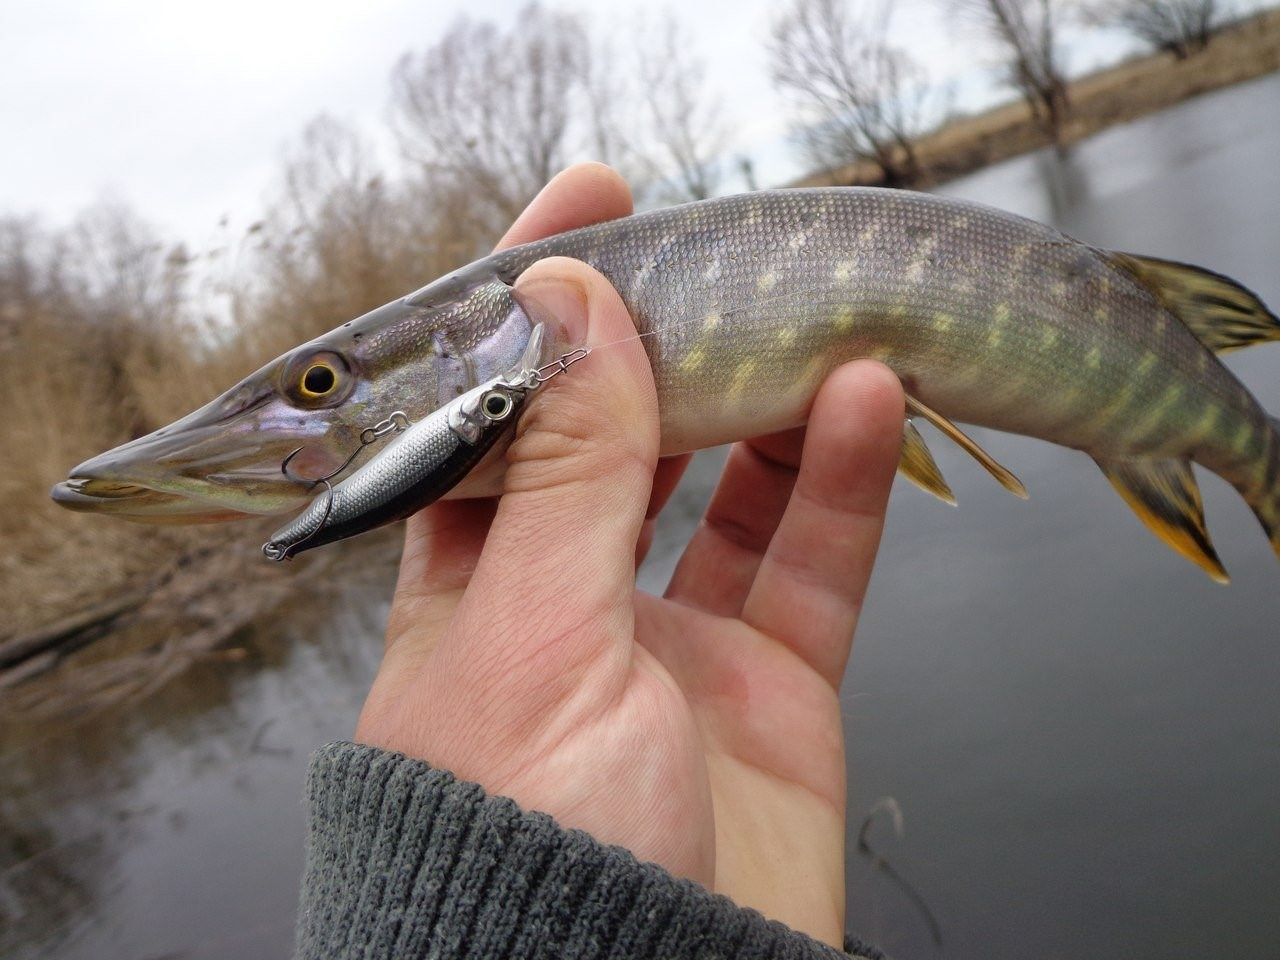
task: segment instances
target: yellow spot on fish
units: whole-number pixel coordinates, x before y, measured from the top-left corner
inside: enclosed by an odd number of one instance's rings
[[[1101,409],[1094,418],[1095,434],[1106,430],[1118,417],[1129,415],[1129,408],[1134,397],[1133,384],[1126,383],[1121,389],[1117,391],[1110,403]]]
[[[700,346],[696,346],[688,353],[681,363],[681,369],[689,373],[694,373],[699,369],[705,360],[705,350]]]
[[[1110,312],[1107,307],[1103,306],[1095,307],[1094,314],[1094,318],[1100,322],[1106,322],[1110,316]]]
[[[922,257],[912,261],[905,273],[905,278],[910,282],[917,282],[922,279],[926,269],[929,265],[927,259]]]
[[[852,307],[845,307],[838,310],[833,319],[833,325],[837,332],[846,333],[853,329],[855,321],[855,315]]]
[[[1004,334],[1003,328],[1009,321],[1011,314],[1011,310],[1008,303],[1003,302],[996,305],[993,311],[992,323],[988,331],[987,339],[989,346],[993,348],[997,347],[1002,343]]]
[[[1088,350],[1085,356],[1086,365],[1091,369],[1097,370],[1101,367],[1102,354],[1099,347],[1095,346]]]
[[[1043,328],[1042,337],[1042,349],[1048,349],[1054,347],[1058,342],[1060,338],[1060,332],[1055,326],[1048,325]]]
[[[872,221],[859,233],[858,240],[858,244],[862,246],[870,246],[874,240],[879,229],[879,221]]]
[[[833,278],[838,282],[847,282],[850,278],[852,274],[854,266],[854,261],[845,261],[837,264],[833,272]]]
[[[1151,406],[1145,416],[1134,426],[1132,435],[1139,438],[1147,437],[1156,428],[1166,421],[1170,410],[1184,391],[1181,385],[1176,384],[1170,386],[1155,404]]]
[[[795,341],[797,333],[794,327],[786,327],[778,331],[777,335],[777,339],[779,347],[786,348],[790,346]]]
[[[944,312],[940,312],[935,315],[934,321],[936,329],[942,333],[950,329],[954,322],[954,316]]]
[[[723,319],[722,315],[718,312],[712,311],[706,315],[704,328],[709,331],[715,330],[719,326]]]
[[[776,272],[769,271],[760,276],[757,282],[757,288],[759,292],[766,293],[773,289],[777,282],[778,278]]]
[[[1239,451],[1244,451],[1248,449],[1252,440],[1253,434],[1252,426],[1247,421],[1240,424],[1237,428],[1233,437],[1233,446]]]
[[[1210,404],[1198,420],[1194,431],[1201,437],[1211,434],[1216,426],[1220,412],[1220,408],[1214,404]]]
[[[793,235],[788,242],[788,246],[791,251],[796,252],[806,245],[808,239],[808,235],[802,231]]]
[[[748,358],[739,365],[733,376],[729,391],[730,397],[738,397],[744,392],[755,372],[758,361],[754,358]]]
[[[1136,372],[1139,374],[1144,374],[1149,372],[1158,364],[1159,357],[1156,353],[1147,351],[1137,365]]]
[[[961,215],[952,220],[952,226],[958,230],[962,230],[968,227],[971,221],[968,215]]]
[[[1068,290],[1067,284],[1063,281],[1059,280],[1051,283],[1051,290],[1052,296],[1058,299],[1062,299],[1066,297]]]

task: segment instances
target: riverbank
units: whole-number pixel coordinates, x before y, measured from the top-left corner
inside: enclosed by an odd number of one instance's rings
[[[1271,9],[1233,24],[1216,33],[1206,49],[1180,61],[1171,53],[1161,53],[1133,59],[1076,80],[1069,87],[1071,114],[1063,130],[1063,144],[1070,145],[1110,127],[1162,110],[1200,94],[1240,83],[1280,69],[1280,9]],[[924,174],[917,186],[933,185],[1049,145],[1049,139],[1035,122],[1027,105],[1019,100],[976,115],[958,118],[916,140],[916,151]],[[881,179],[877,165],[861,162],[803,177],[795,186],[844,185],[876,185]]]

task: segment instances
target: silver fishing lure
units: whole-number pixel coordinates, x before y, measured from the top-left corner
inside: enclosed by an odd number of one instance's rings
[[[344,539],[407,517],[444,496],[478,465],[514,424],[534,391],[590,352],[580,347],[541,366],[545,328],[539,323],[533,329],[520,363],[507,373],[486,381],[406,428],[403,414],[394,415],[362,435],[362,446],[394,431],[400,434],[364,466],[335,486],[322,478],[327,490],[302,513],[275,533],[262,548],[265,557],[280,562],[308,549]]]

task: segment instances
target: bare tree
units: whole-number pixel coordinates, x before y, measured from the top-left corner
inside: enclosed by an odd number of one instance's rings
[[[1058,59],[1058,34],[1062,13],[1062,0],[962,0],[963,6],[1005,50],[1009,59],[1009,79],[1027,102],[1037,121],[1055,145],[1061,145],[1064,125],[1069,115],[1067,84]]]
[[[642,34],[637,49],[636,72],[644,102],[647,124],[642,126],[643,143],[633,147],[660,196],[674,200],[701,200],[713,195],[722,178],[721,160],[727,149],[728,133],[723,118],[723,103],[717,95],[708,91],[705,64],[692,52],[675,18],[668,16]]]
[[[357,131],[323,114],[312,121],[286,154],[276,196],[263,219],[251,227],[243,242],[250,252],[248,276],[231,276],[230,293],[243,352],[259,359],[269,356],[390,300],[474,257],[483,246],[476,231],[467,229],[467,219],[460,214],[453,185],[420,178],[410,186],[388,178],[374,158],[370,146]]]
[[[393,111],[397,131],[406,154],[434,174],[463,188],[496,225],[510,221],[567,160],[571,150],[571,125],[588,65],[588,43],[581,20],[574,15],[546,9],[535,2],[523,8],[510,31],[464,18],[456,21],[439,41],[419,54],[405,54],[393,71]]]
[[[1156,49],[1171,51],[1179,60],[1207,47],[1222,15],[1222,8],[1218,0],[1108,0],[1091,5],[1085,12],[1091,23],[1118,27],[1133,34]]]
[[[877,163],[887,184],[903,184],[919,179],[922,171],[913,145],[926,119],[925,103],[930,89],[923,72],[906,52],[889,44],[887,33],[891,3],[886,2],[875,8],[855,8],[840,0],[795,0],[775,24],[769,50],[774,81],[792,96],[798,113],[796,133],[812,164],[822,169],[834,169],[863,158]]]

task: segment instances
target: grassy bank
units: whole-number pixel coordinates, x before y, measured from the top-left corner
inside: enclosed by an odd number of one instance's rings
[[[1076,80],[1069,87],[1071,115],[1063,131],[1063,144],[1078,142],[1104,129],[1163,109],[1195,96],[1280,70],[1280,9],[1272,9],[1229,26],[1217,33],[1207,48],[1181,61],[1169,52],[1134,59]],[[956,119],[917,140],[917,154],[925,173],[921,186],[945,181],[1050,144],[1025,103],[1018,100],[977,115]],[[863,162],[805,177],[796,186],[877,184],[881,179],[878,166]]]

